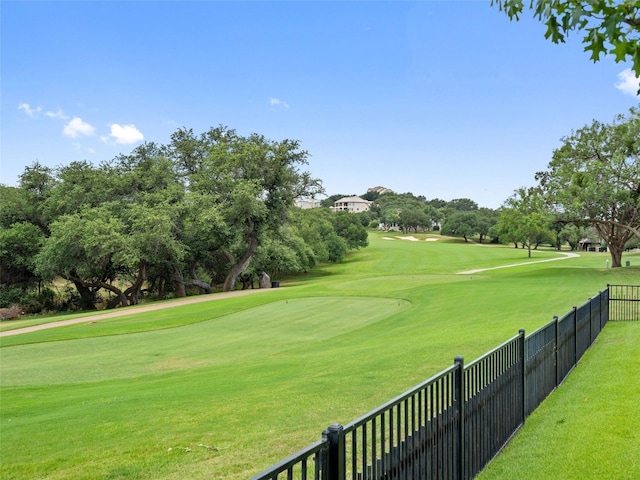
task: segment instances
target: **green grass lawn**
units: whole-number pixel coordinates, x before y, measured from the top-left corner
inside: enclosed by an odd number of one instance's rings
[[[525,250],[501,246],[483,246],[443,240],[414,242],[384,239],[387,235],[371,234],[370,246],[337,265],[329,265],[281,282],[282,288],[243,297],[200,303],[2,338],[0,345],[0,479],[245,479],[318,439],[323,429],[333,422],[347,423],[451,364],[455,355],[462,354],[468,362],[525,328],[529,332],[586,300],[609,283],[638,283],[638,255],[624,256],[633,263],[631,268],[605,269],[608,254],[590,253],[577,258],[537,264],[527,262],[559,257],[554,251],[535,251],[530,260]],[[508,264],[523,265],[464,276],[457,272]]]
[[[527,420],[525,425],[499,456],[478,476],[477,480],[528,479],[599,480],[603,479],[622,480],[634,480],[640,478],[640,384],[637,379],[640,368],[640,322],[612,322],[607,325],[596,342],[565,381]]]

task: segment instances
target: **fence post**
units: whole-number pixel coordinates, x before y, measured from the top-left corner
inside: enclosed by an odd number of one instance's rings
[[[526,387],[526,359],[527,357],[525,349],[526,349],[525,332],[524,328],[519,330],[520,340],[519,338],[520,346],[520,358],[522,371],[521,380],[522,384],[521,388],[522,400],[522,423],[524,426],[526,415],[526,407],[527,401],[526,396],[527,392]]]
[[[590,297],[589,300],[589,347],[590,347],[592,343],[593,334],[592,325],[593,305],[593,298]]]
[[[610,285],[607,285],[607,313],[605,323],[609,322],[611,318],[611,297],[612,293]]]
[[[607,304],[609,301],[609,295],[605,295],[604,291],[603,289],[600,293],[600,330],[601,332],[607,322],[605,319],[604,310],[605,309],[601,306],[604,305],[604,300],[603,302],[602,297],[607,297]],[[607,313],[609,310],[609,305],[607,305]]]
[[[466,480],[465,441],[465,404],[466,398],[465,391],[464,368],[464,360],[463,356],[456,356],[454,360],[454,365],[457,367],[456,372],[456,382],[454,394],[454,403],[458,411],[459,419],[459,427],[458,434],[459,438],[457,447],[458,449],[458,458],[459,462],[458,467],[458,480]]]
[[[330,425],[323,433],[323,437],[327,438],[329,442],[328,453],[328,480],[345,480],[346,469],[345,466],[345,442],[343,432],[344,428],[341,424],[335,423]]]
[[[554,316],[553,319],[555,323],[555,368],[556,372],[555,379],[556,377],[555,384],[556,388],[559,384],[559,357],[560,339],[559,324],[559,320],[558,316]]]
[[[574,338],[574,350],[573,363],[572,367],[573,367],[577,364],[578,354],[578,329],[577,310],[577,306],[573,306],[573,316]]]

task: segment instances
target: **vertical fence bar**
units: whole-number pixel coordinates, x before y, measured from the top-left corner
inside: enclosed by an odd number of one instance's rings
[[[458,440],[457,451],[458,465],[457,480],[466,480],[465,473],[465,400],[464,357],[460,356],[455,356],[454,363],[457,367],[455,374],[456,381],[454,387],[454,403],[459,420],[458,429]]]
[[[593,325],[591,319],[593,316],[593,300],[591,297],[589,300],[589,345],[590,347],[593,342]]]
[[[524,426],[526,415],[526,396],[527,392],[526,385],[526,351],[525,332],[524,328],[519,330],[520,337],[519,341],[520,351],[521,379],[520,377],[521,385],[521,393],[522,397],[521,401],[522,415],[522,423]]]
[[[556,373],[555,388],[560,384],[559,371],[560,373],[559,366],[560,362],[559,359],[560,339],[559,320],[558,316],[554,316],[553,319],[555,323],[555,335],[556,339],[555,352],[554,351],[555,357],[555,369]]]

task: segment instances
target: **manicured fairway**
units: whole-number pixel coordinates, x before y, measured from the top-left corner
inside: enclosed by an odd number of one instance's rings
[[[282,288],[247,296],[175,307],[157,311],[0,338],[0,479],[99,479],[244,479],[318,439],[322,430],[331,422],[347,423],[444,368],[460,353],[469,361],[517,333],[519,327],[531,331],[611,283],[637,283],[639,255],[625,257],[635,266],[621,269],[605,269],[607,255],[594,253],[577,258],[464,275],[458,272],[558,257],[554,251],[537,251],[530,260],[524,250],[501,246],[482,246],[442,240],[414,242],[382,239],[388,235],[372,234],[369,247],[352,255],[343,264],[327,266],[282,282]]]

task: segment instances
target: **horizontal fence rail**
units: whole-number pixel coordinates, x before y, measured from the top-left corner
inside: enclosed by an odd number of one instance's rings
[[[329,478],[328,473],[329,430],[323,432],[323,439],[315,443],[282,461],[252,478],[269,479],[275,480],[282,479],[298,479],[305,480],[309,479],[320,480],[325,480]]]
[[[524,349],[524,329],[520,334],[471,363],[464,369],[465,425],[465,470],[465,474],[455,478],[466,478],[480,471],[497,453],[524,421],[523,395]]]
[[[525,390],[527,394],[525,398],[525,415],[528,416],[558,385],[557,360],[558,321],[557,316],[553,321],[537,330],[526,338],[525,343]]]
[[[455,447],[459,444],[460,400],[456,396],[456,384],[461,374],[461,365],[456,364],[361,418],[345,426],[343,430],[347,462],[345,466],[345,478],[356,480],[435,478],[456,478],[456,471],[459,461]]]
[[[463,357],[456,357],[453,365],[348,425],[332,424],[324,432],[321,440],[256,476],[252,480],[280,479],[349,480],[469,480],[482,470],[498,453],[524,423],[526,418],[564,380],[597,337],[609,320],[640,320],[640,286],[609,286],[606,290],[526,336],[523,329],[516,336],[465,366]]]

